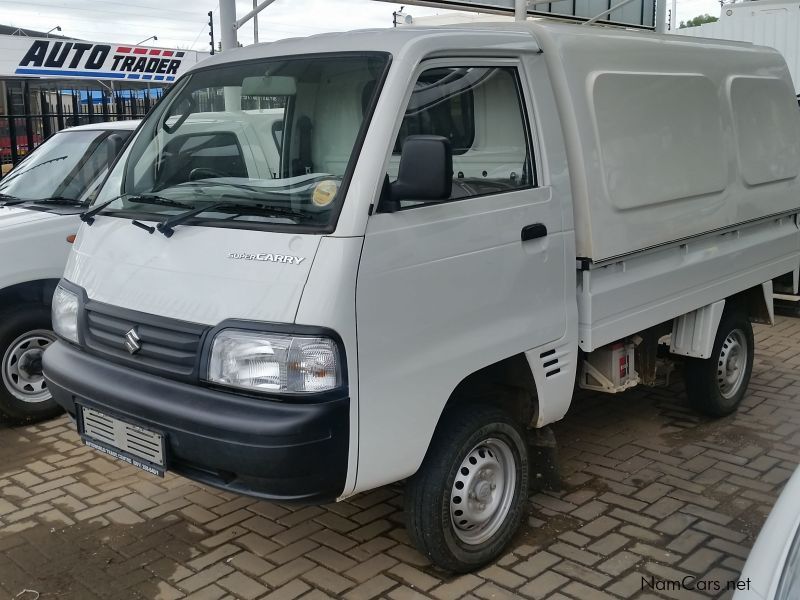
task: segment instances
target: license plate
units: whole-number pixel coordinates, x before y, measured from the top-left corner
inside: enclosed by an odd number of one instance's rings
[[[153,474],[163,477],[165,472],[165,448],[163,435],[145,428],[131,424],[86,406],[80,406],[81,422],[81,437],[87,446]]]

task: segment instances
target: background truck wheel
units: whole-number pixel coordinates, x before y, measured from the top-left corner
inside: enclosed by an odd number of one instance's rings
[[[408,532],[416,547],[434,563],[453,572],[467,572],[483,566],[501,553],[518,528],[527,502],[529,473],[527,446],[522,428],[503,410],[490,406],[466,405],[455,409],[443,419],[420,469],[408,482],[405,492],[405,511]]]
[[[7,312],[0,316],[0,390],[0,412],[15,423],[40,421],[58,415],[62,410],[52,398],[42,374],[41,359],[44,349],[56,339],[51,329],[50,311],[47,307],[33,306]]]
[[[744,312],[733,310],[723,314],[717,333],[711,357],[707,359],[687,359],[685,367],[686,390],[689,401],[697,410],[709,416],[720,417],[733,413],[738,407],[747,389],[752,371],[754,352],[754,337],[751,323]]]

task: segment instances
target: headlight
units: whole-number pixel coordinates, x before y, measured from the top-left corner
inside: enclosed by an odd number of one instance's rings
[[[215,383],[259,391],[285,393],[308,393],[329,391],[342,385],[341,361],[337,344],[330,338],[282,334],[275,334],[235,330],[222,330],[213,340],[209,365],[208,380]]]
[[[79,343],[78,332],[78,318],[79,302],[76,294],[67,290],[59,285],[56,289],[52,303],[52,323],[54,332],[61,337],[74,343]]]

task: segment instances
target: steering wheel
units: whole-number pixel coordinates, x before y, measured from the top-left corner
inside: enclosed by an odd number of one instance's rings
[[[189,176],[189,181],[195,181],[203,179],[227,177],[227,174],[208,168],[196,168],[191,170]]]

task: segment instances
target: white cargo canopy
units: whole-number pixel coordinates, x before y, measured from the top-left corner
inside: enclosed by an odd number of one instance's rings
[[[580,21],[588,21],[596,19],[599,23],[646,29],[656,29],[659,11],[663,12],[664,0],[598,0],[558,0],[554,1],[544,0],[407,0],[404,4],[456,10],[461,10],[513,15],[522,7],[528,15]],[[380,0],[388,2],[393,0]]]

